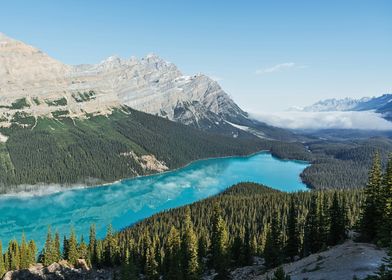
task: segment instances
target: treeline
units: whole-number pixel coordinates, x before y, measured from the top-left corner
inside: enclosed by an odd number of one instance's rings
[[[75,264],[78,258],[84,258],[94,267],[121,267],[121,279],[138,279],[139,275],[144,275],[148,279],[157,279],[161,276],[165,279],[200,279],[202,274],[213,270],[218,274],[215,279],[228,279],[230,269],[251,264],[255,256],[264,257],[267,267],[274,267],[298,257],[302,257],[320,251],[345,239],[347,230],[357,223],[360,216],[360,206],[363,199],[363,192],[359,190],[344,190],[284,193],[254,183],[243,183],[232,187],[219,195],[187,206],[159,213],[115,234],[109,226],[106,237],[102,240],[98,240],[95,235],[95,228],[91,227],[89,238],[87,244],[83,238],[79,239],[71,229],[71,235],[63,240],[63,247],[60,251],[59,236],[48,233],[45,246],[40,255],[40,261],[46,264],[63,259]]]
[[[35,264],[37,260],[36,258],[37,250],[36,244],[33,240],[27,241],[24,234],[20,243],[15,239],[10,241],[7,248],[3,255],[3,248],[0,240],[0,278],[6,272],[11,270],[24,269],[28,268],[31,264]]]

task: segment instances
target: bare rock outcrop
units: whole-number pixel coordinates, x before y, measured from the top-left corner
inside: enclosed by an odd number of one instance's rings
[[[14,271],[10,271],[5,274],[2,279],[5,280],[73,280],[109,280],[114,279],[114,270],[108,270],[100,269],[98,270],[89,268],[84,260],[80,259],[76,267],[72,266],[65,261],[56,262],[46,267],[39,263],[31,266],[29,269],[18,270]]]

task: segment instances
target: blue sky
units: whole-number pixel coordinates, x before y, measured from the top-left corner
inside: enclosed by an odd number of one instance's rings
[[[244,109],[255,112],[283,110],[292,106],[302,106],[327,97],[354,97],[378,95],[392,91],[392,1],[373,0],[337,1],[245,1],[174,1],[120,1],[78,0],[58,1],[40,0],[34,1],[0,0],[0,32],[38,47],[55,58],[69,64],[96,63],[111,55],[118,55],[125,58],[132,56],[141,57],[153,52],[178,65],[185,74],[204,73],[216,78],[222,86]]]

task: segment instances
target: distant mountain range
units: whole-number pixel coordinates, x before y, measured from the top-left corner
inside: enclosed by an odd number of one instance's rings
[[[392,121],[392,94],[385,94],[378,97],[366,97],[359,99],[348,98],[340,99],[328,99],[320,101],[310,106],[304,107],[301,111],[314,112],[342,111],[374,111],[383,115],[384,118]]]
[[[250,133],[263,138],[288,140],[293,138],[293,134],[284,130],[269,126],[264,123],[252,120],[248,116],[222,89],[217,82],[202,74],[190,76],[183,75],[174,64],[166,61],[156,55],[151,54],[141,59],[134,58],[124,59],[113,56],[96,65],[82,65],[72,66],[64,64],[50,57],[38,49],[8,37],[0,33],[0,126],[9,126],[16,114],[25,114],[35,118],[44,116],[50,118],[55,118],[59,114],[73,118],[85,117],[91,115],[108,115],[115,109],[124,105],[145,112],[198,128],[235,137],[248,137]]]

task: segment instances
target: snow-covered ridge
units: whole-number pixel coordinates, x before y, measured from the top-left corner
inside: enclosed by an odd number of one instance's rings
[[[351,98],[337,99],[330,99],[322,100],[317,102],[312,105],[300,109],[301,111],[312,112],[342,111],[364,111],[377,110],[384,106],[392,101],[392,94],[385,94],[378,97],[365,97],[358,99]]]

